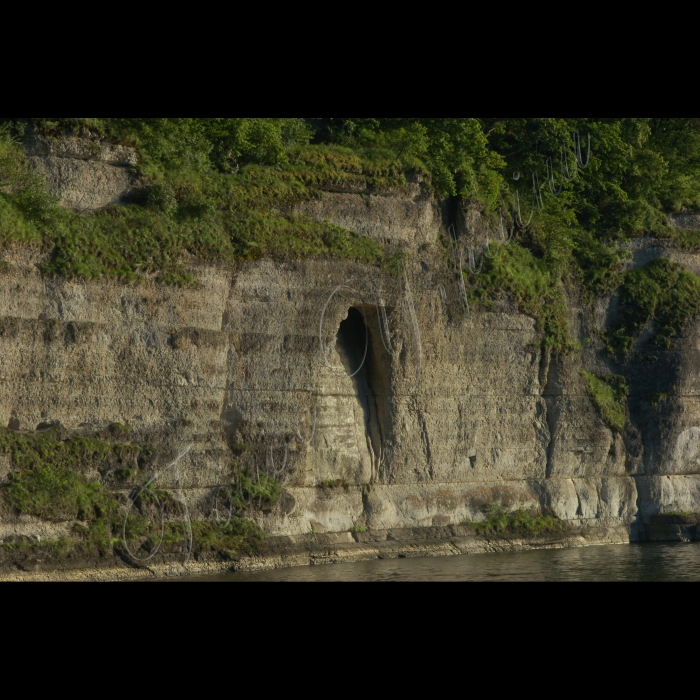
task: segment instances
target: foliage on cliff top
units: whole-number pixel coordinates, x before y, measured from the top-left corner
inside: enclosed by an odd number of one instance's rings
[[[581,227],[608,236],[655,230],[667,226],[665,213],[700,207],[700,119],[692,118],[332,118],[311,120],[321,140],[362,146],[378,141],[389,144],[395,139],[427,164],[441,193],[469,198],[474,196],[495,206],[501,196],[503,183],[508,183],[513,191],[520,187],[526,204],[532,171],[538,172],[542,183],[546,182],[545,161],[552,156],[557,190],[559,186],[561,148],[565,147],[569,165],[574,163],[572,132],[577,131],[583,136],[585,154],[587,133],[592,136],[593,156],[584,176],[563,184],[563,191],[575,194],[568,204]],[[522,176],[518,182],[512,179],[516,171]],[[399,135],[408,133],[413,137],[400,139]]]
[[[237,161],[229,161],[229,171],[216,169],[211,146],[177,120],[153,120],[162,122],[163,129],[144,128],[139,144],[144,155],[143,170],[154,184],[144,202],[129,206],[109,207],[93,216],[78,216],[61,208],[48,196],[42,182],[28,169],[19,143],[0,131],[0,243],[24,239],[41,242],[54,253],[43,269],[45,273],[86,278],[116,276],[126,281],[136,281],[145,273],[156,273],[162,283],[189,284],[194,282],[179,263],[183,254],[189,253],[204,261],[328,255],[374,263],[381,261],[383,246],[328,222],[315,222],[292,212],[293,203],[317,196],[320,185],[350,185],[379,188],[401,186],[406,182],[400,167],[384,158],[367,159],[346,149],[290,145],[273,165],[248,164],[239,166]],[[230,152],[239,156],[248,152],[241,148]]]
[[[626,424],[627,411],[626,407],[629,391],[626,379],[618,375],[596,375],[582,370],[581,375],[586,379],[590,396],[594,404],[609,427],[619,432],[623,432]]]
[[[607,237],[667,229],[666,213],[700,208],[700,119],[686,118],[164,118],[31,118],[0,119],[20,133],[27,125],[51,133],[67,128],[85,130],[136,146],[141,154],[143,171],[155,182],[167,181],[176,186],[200,184],[211,174],[235,174],[253,165],[265,168],[278,168],[296,177],[303,187],[363,181],[374,187],[401,184],[407,169],[427,171],[440,194],[480,200],[491,212],[504,200],[504,185],[520,190],[525,204],[530,202],[530,174],[537,171],[543,184],[546,180],[545,160],[552,157],[558,189],[561,151],[564,147],[569,165],[574,163],[572,131],[592,136],[593,154],[585,175],[562,185],[567,208],[581,227]],[[517,182],[512,179],[515,171],[522,175]]]
[[[542,307],[550,304],[552,290],[565,281],[581,285],[588,294],[608,293],[620,284],[621,242],[633,235],[649,234],[668,237],[685,246],[698,247],[697,235],[679,233],[668,226],[667,213],[700,210],[700,119],[688,118],[1,118],[0,122],[20,136],[26,128],[57,134],[68,128],[135,146],[141,155],[140,169],[153,185],[149,197],[137,206],[111,209],[88,219],[57,210],[36,179],[22,164],[19,150],[5,139],[0,146],[0,240],[31,239],[43,241],[54,253],[44,272],[83,277],[114,275],[132,281],[151,271],[164,283],[188,284],[193,281],[178,264],[183,252],[204,260],[253,259],[264,256],[299,257],[328,254],[375,263],[382,258],[381,246],[326,223],[317,223],[292,214],[293,203],[318,196],[319,188],[338,185],[379,190],[404,186],[408,172],[419,171],[440,194],[457,198],[491,216],[502,210],[510,220],[514,193],[520,195],[526,218],[532,201],[532,173],[538,173],[545,207],[535,212],[531,227],[517,236],[550,281],[531,302]],[[582,135],[584,156],[589,133],[593,148],[589,166],[570,182],[560,171],[574,168],[573,131]],[[549,191],[547,160],[553,168],[553,186],[558,198]],[[554,347],[561,346],[559,329],[551,336]]]
[[[481,299],[507,289],[524,311],[537,317],[550,345],[563,352],[573,348],[566,325],[561,282],[581,286],[586,297],[613,292],[623,281],[621,270],[628,255],[619,245],[631,236],[647,234],[670,238],[683,247],[699,247],[697,234],[679,232],[668,225],[667,213],[700,209],[700,119],[602,118],[411,118],[315,119],[322,140],[362,146],[376,140],[390,141],[391,135],[410,131],[414,137],[403,141],[431,171],[436,188],[444,194],[456,195],[492,219],[501,210],[510,226],[514,194],[519,194],[525,220],[532,207],[532,173],[537,173],[544,208],[535,208],[531,225],[517,236],[522,249],[500,255],[496,261],[485,260],[486,278],[471,278],[474,294]],[[573,175],[575,166],[574,131],[581,135],[583,161],[587,159],[587,135],[591,135],[592,153],[588,167],[569,181],[562,173]]]
[[[700,312],[700,278],[670,260],[658,259],[646,266],[626,273],[620,291],[622,321],[608,333],[610,352],[623,358],[629,356],[639,338],[648,326],[653,332],[648,342],[651,347],[672,348],[676,339],[685,331],[689,324]]]

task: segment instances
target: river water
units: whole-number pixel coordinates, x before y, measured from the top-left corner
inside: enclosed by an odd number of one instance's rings
[[[653,544],[593,547],[575,549],[536,551],[500,554],[485,554],[451,557],[386,560],[295,568],[255,573],[246,573],[185,579],[191,581],[239,582],[447,582],[545,582],[700,581],[700,543],[685,544]]]

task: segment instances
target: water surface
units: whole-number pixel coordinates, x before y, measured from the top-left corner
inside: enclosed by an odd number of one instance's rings
[[[294,568],[256,573],[246,573],[185,579],[191,581],[246,582],[451,582],[603,582],[644,581],[664,582],[677,581],[700,581],[700,543],[686,544],[653,544],[613,546],[498,554],[483,554],[453,557],[388,560]]]

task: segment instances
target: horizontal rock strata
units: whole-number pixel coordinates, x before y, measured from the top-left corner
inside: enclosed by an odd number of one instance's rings
[[[114,423],[131,426],[133,442],[155,448],[154,467],[165,465],[190,443],[194,447],[175,471],[163,475],[159,488],[183,487],[193,517],[209,518],[212,494],[231,482],[235,460],[251,472],[271,469],[280,473],[284,492],[277,507],[256,513],[257,524],[272,537],[339,536],[355,552],[361,544],[349,532],[387,533],[393,530],[450,527],[485,519],[484,506],[497,503],[508,509],[547,509],[592,542],[627,541],[653,531],[653,518],[674,512],[700,512],[700,421],[698,376],[700,324],[696,324],[676,350],[662,354],[657,368],[635,363],[629,366],[631,428],[622,435],[610,430],[591,401],[581,370],[609,372],[599,335],[616,320],[615,299],[597,302],[594,309],[570,299],[571,326],[583,352],[559,360],[543,349],[536,322],[507,303],[463,314],[437,242],[444,225],[441,207],[418,186],[407,192],[375,196],[333,191],[301,206],[299,212],[411,250],[406,278],[393,277],[375,267],[336,260],[261,261],[230,267],[190,265],[201,286],[181,290],[147,282],[139,286],[45,278],[37,271],[38,253],[19,248],[4,256],[10,267],[0,273],[0,424],[22,433],[59,425],[66,435],[90,435]],[[90,209],[121,199],[132,185],[133,154],[105,144],[56,143],[36,138],[26,146],[33,163],[64,190],[56,193],[72,206],[88,190]],[[52,538],[69,532],[72,523],[44,523],[3,511],[0,517],[0,540],[7,537]],[[636,244],[630,265],[638,266],[660,256],[682,256],[685,267],[700,270],[700,258],[649,241]],[[647,397],[650,382],[667,388],[664,406],[652,408]],[[104,175],[104,192],[80,169],[85,165]],[[1,455],[0,480],[6,484],[12,469],[8,455]],[[351,378],[362,359],[366,348],[365,369]],[[67,172],[76,168],[76,191]],[[289,544],[290,560],[300,556]],[[386,327],[378,306],[387,310]]]

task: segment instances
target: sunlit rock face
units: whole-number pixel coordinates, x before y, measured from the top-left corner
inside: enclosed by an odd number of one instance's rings
[[[545,351],[536,322],[507,301],[465,313],[441,247],[447,218],[443,206],[417,184],[405,191],[375,197],[349,192],[330,192],[299,212],[344,226],[409,253],[404,273],[397,276],[375,267],[340,260],[261,261],[229,267],[188,264],[201,286],[196,289],[167,288],[150,281],[140,286],[43,278],[37,269],[38,253],[18,249],[5,256],[11,267],[0,273],[0,424],[21,432],[58,424],[66,435],[89,434],[115,422],[133,427],[133,442],[151,445],[162,464],[193,443],[177,474],[194,515],[206,517],[213,492],[233,479],[234,468],[274,474],[283,483],[283,495],[276,507],[255,517],[271,536],[452,526],[484,519],[484,506],[497,503],[508,509],[547,509],[585,533],[598,532],[606,542],[642,536],[654,517],[673,511],[700,512],[700,435],[699,382],[700,324],[656,365],[612,367],[599,336],[615,318],[615,299],[599,300],[594,307],[569,298],[571,329],[583,349],[562,360]],[[38,137],[25,144],[30,160],[66,206],[91,210],[126,199],[138,185],[132,172],[134,153],[73,138],[56,143]],[[581,371],[626,373],[631,389],[629,426],[623,435],[610,430],[591,401]],[[49,525],[1,514],[0,537],[44,531]],[[670,252],[653,242],[634,252],[633,266]],[[10,472],[9,457],[0,455],[0,480],[6,483]],[[652,407],[647,398],[652,384],[666,399]],[[164,475],[161,488],[174,487],[175,472]]]

